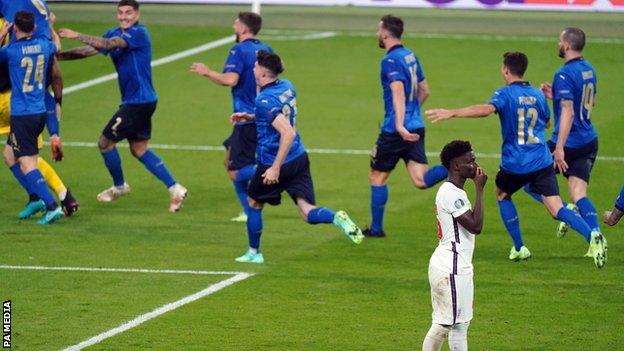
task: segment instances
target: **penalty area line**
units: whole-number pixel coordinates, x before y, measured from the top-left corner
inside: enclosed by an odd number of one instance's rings
[[[136,327],[152,319],[190,303],[212,294],[236,283],[244,280],[254,275],[253,273],[241,272],[223,272],[180,270],[162,270],[140,269],[108,268],[66,267],[24,266],[0,265],[0,269],[7,269],[69,271],[110,272],[137,273],[145,273],[186,274],[220,275],[227,274],[234,275],[229,278],[210,285],[204,289],[193,294],[186,296],[181,299],[168,303],[149,312],[138,316],[131,320],[111,329],[94,336],[75,345],[64,348],[63,351],[77,351],[99,343],[107,339]]]

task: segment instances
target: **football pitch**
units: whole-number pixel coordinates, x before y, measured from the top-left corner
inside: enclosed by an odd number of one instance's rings
[[[266,264],[252,265],[233,262],[247,249],[246,225],[228,220],[239,213],[239,206],[223,166],[222,142],[230,133],[231,92],[189,72],[191,62],[203,62],[215,69],[221,68],[232,42],[231,24],[237,13],[248,7],[144,5],[141,20],[150,30],[153,43],[154,81],[160,99],[153,121],[152,144],[179,182],[189,188],[189,196],[179,214],[168,213],[169,195],[164,186],[131,156],[125,143],[119,147],[127,180],[133,192],[112,204],[97,203],[95,195],[112,184],[94,142],[120,102],[116,79],[92,81],[115,71],[108,57],[60,63],[68,93],[63,100],[62,138],[65,145],[66,160],[53,165],[82,205],[76,215],[47,227],[15,218],[27,198],[8,170],[0,172],[0,300],[12,302],[12,347],[17,350],[95,349],[99,350],[418,350],[432,321],[427,263],[437,244],[434,198],[437,188],[421,191],[413,187],[401,163],[390,178],[384,239],[367,239],[356,247],[333,226],[303,224],[295,206],[285,195],[281,206],[265,208],[262,244]],[[284,59],[287,77],[297,88],[298,111],[297,128],[309,152],[318,204],[346,211],[363,228],[370,220],[369,158],[383,115],[378,65],[383,54],[374,35],[379,18],[390,11],[406,20],[404,43],[418,54],[432,93],[424,108],[454,107],[487,102],[495,88],[503,85],[500,68],[504,51],[524,51],[530,59],[526,78],[535,85],[549,80],[562,62],[557,56],[557,37],[562,27],[579,25],[589,35],[584,55],[595,67],[598,78],[597,103],[591,117],[600,137],[600,156],[593,170],[589,194],[600,213],[611,208],[624,180],[624,149],[622,145],[624,106],[624,14],[503,12],[292,7],[263,7],[264,28],[260,35]],[[624,342],[624,238],[624,225],[602,228],[609,241],[609,261],[604,269],[598,271],[591,260],[583,257],[588,245],[574,232],[559,240],[555,234],[556,224],[542,207],[521,191],[515,196],[525,243],[534,255],[529,261],[513,263],[506,258],[512,243],[500,219],[494,193],[494,177],[498,169],[501,137],[498,117],[427,124],[426,146],[431,164],[439,163],[439,150],[453,139],[469,139],[489,177],[485,198],[485,224],[474,251],[474,316],[467,336],[472,350],[617,350]],[[102,34],[115,24],[115,5],[52,4],[59,26],[90,34]],[[468,181],[467,194],[474,200],[474,187]],[[559,179],[564,200],[568,186]],[[63,41],[65,49],[76,43]]]

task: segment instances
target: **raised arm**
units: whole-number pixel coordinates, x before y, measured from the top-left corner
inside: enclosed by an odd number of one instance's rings
[[[99,51],[93,47],[88,45],[85,45],[57,53],[56,55],[58,59],[63,61],[80,59],[88,57],[93,56],[99,53]]]
[[[193,62],[190,68],[190,72],[206,77],[215,83],[220,85],[234,87],[238,82],[240,77],[238,73],[234,72],[230,72],[222,73],[215,71],[211,69],[205,64],[201,63]]]
[[[495,106],[491,104],[479,104],[457,109],[435,109],[427,110],[424,114],[434,123],[444,120],[461,117],[474,118],[486,117],[492,113],[497,112]]]
[[[104,50],[109,51],[118,48],[126,48],[128,45],[124,39],[120,37],[105,38],[97,36],[92,36],[73,31],[73,30],[65,28],[61,28],[58,33],[62,38],[73,39],[80,41],[98,50]]]

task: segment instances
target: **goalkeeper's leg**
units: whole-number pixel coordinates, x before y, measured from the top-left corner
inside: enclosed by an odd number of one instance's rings
[[[60,201],[63,201],[65,198],[67,193],[67,189],[65,185],[59,176],[49,163],[39,156],[37,167],[41,172],[48,185],[57,195]]]

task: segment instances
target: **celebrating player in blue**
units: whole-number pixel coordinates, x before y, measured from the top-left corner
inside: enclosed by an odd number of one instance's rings
[[[257,93],[257,88],[253,72],[257,52],[262,50],[273,52],[270,47],[256,38],[262,26],[262,18],[258,14],[251,12],[240,12],[233,25],[237,43],[231,48],[223,69],[222,73],[212,70],[203,63],[192,63],[191,71],[207,78],[219,85],[232,87],[233,113],[241,113],[254,114],[254,103]],[[233,183],[235,191],[243,210],[239,216],[232,218],[232,221],[243,222],[247,220],[248,205],[247,200],[247,190],[249,182],[255,171],[255,156],[257,140],[255,122],[251,120],[234,123],[232,134],[223,143],[226,148],[226,156],[225,161],[229,176]]]
[[[604,223],[610,226],[613,226],[618,223],[621,218],[624,214],[624,185],[621,189],[620,193],[616,200],[614,207],[611,211],[606,211],[603,216]]]
[[[13,24],[16,13],[20,11],[25,11],[33,13],[35,24],[35,28],[33,33],[33,37],[44,37],[51,41],[52,39],[51,30],[49,24],[50,11],[49,10],[45,0],[0,0],[0,11],[6,20]],[[15,41],[16,37],[11,34],[11,41]]]
[[[541,87],[547,98],[553,100],[553,105],[555,125],[553,133],[548,145],[553,154],[555,164],[558,172],[562,173],[567,179],[570,198],[573,203],[566,205],[570,208],[577,210],[593,231],[600,231],[599,222],[597,211],[587,195],[587,190],[591,173],[598,151],[598,143],[597,134],[591,121],[591,113],[594,105],[597,88],[597,77],[594,69],[590,63],[582,57],[582,51],[585,45],[585,33],[579,28],[567,28],[559,35],[559,56],[565,60],[565,64],[555,73],[552,85],[543,83]],[[568,230],[568,224],[561,222],[558,227],[557,235],[562,238]],[[532,196],[539,201],[540,197]]]
[[[545,206],[552,217],[567,223],[582,235],[589,244],[589,251],[597,267],[602,268],[606,262],[606,241],[601,233],[590,228],[580,215],[564,206],[559,195],[559,190],[553,165],[553,160],[545,141],[545,126],[549,119],[550,113],[544,94],[522,79],[529,63],[526,55],[519,52],[509,52],[504,54],[504,59],[501,71],[506,86],[495,91],[488,103],[453,110],[435,109],[426,111],[426,115],[434,122],[457,117],[485,117],[496,112],[500,119],[503,143],[500,169],[496,177],[496,191],[500,213],[506,228],[515,243],[510,252],[509,259],[515,261],[529,258],[531,254],[527,247],[523,244],[517,211],[511,197],[516,191],[528,184],[531,191],[540,195]]]
[[[177,183],[163,162],[148,146],[151,135],[152,117],[157,105],[157,96],[152,83],[151,60],[151,42],[148,30],[139,23],[139,3],[135,0],[120,0],[117,6],[117,18],[120,26],[107,31],[103,37],[90,36],[76,32],[70,29],[59,29],[60,37],[79,40],[87,45],[59,53],[58,57],[62,60],[80,59],[101,53],[110,56],[117,70],[122,99],[121,107],[112,117],[102,132],[98,144],[105,163],[113,179],[114,185],[100,193],[96,198],[101,202],[110,202],[130,192],[130,187],[125,181],[121,164],[121,159],[116,146],[117,142],[127,139],[133,156],[140,160],[150,172],[166,185],[170,194],[169,212],[179,211],[187,194],[187,189]]]
[[[264,204],[279,205],[281,201],[281,192],[286,191],[298,207],[303,220],[310,224],[333,223],[341,229],[347,237],[358,245],[364,238],[359,227],[354,223],[344,211],[335,212],[329,208],[316,206],[315,198],[308,157],[295,126],[297,111],[296,90],[290,81],[277,78],[284,69],[280,58],[276,54],[261,50],[257,56],[257,61],[253,70],[256,81],[261,90],[255,101],[255,116],[245,112],[234,113],[231,117],[232,123],[255,119],[257,127],[257,155],[258,165],[249,186],[248,193],[249,206],[247,225],[249,249],[243,256],[236,258],[237,262],[263,263],[264,259],[259,250],[260,240],[263,228],[262,211]]]
[[[43,37],[34,37],[35,22],[33,12],[20,11],[15,14],[13,28],[15,41],[11,42],[7,47],[0,49],[0,65],[8,63],[11,84],[10,131],[8,143],[13,150],[13,158],[5,153],[5,157],[10,165],[18,162],[25,179],[24,184],[29,192],[34,193],[45,203],[46,213],[37,223],[42,224],[49,224],[61,218],[63,213],[51,193],[40,171],[37,167],[38,157],[38,138],[44,129],[47,117],[45,101],[46,73],[55,52],[58,48],[56,44]]]
[[[364,235],[371,237],[384,237],[383,222],[385,206],[388,199],[388,178],[400,159],[404,160],[409,175],[414,185],[421,189],[429,188],[447,177],[447,171],[441,164],[428,169],[425,151],[425,130],[420,108],[429,95],[429,88],[419,61],[415,54],[400,43],[403,30],[403,21],[397,17],[387,15],[381,18],[377,33],[380,47],[387,52],[381,61],[381,81],[385,112],[383,124],[371,156],[369,179],[371,186],[371,226],[364,230]]]

